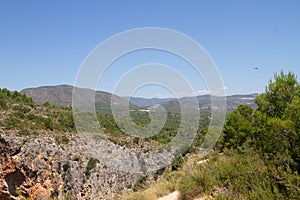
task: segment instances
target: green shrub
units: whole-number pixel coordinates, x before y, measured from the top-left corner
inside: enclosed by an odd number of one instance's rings
[[[172,164],[172,171],[178,170],[178,169],[182,167],[185,161],[183,157],[181,155],[179,158],[175,160]]]
[[[216,183],[215,176],[212,172],[212,171],[205,169],[203,166],[199,165],[198,166],[191,168],[186,169],[184,176],[183,176],[179,182],[178,188],[182,198],[185,199],[192,199],[198,195],[212,190],[212,186]]]
[[[54,128],[52,118],[48,117],[44,119],[44,124],[47,129],[53,130],[53,126]]]
[[[145,187],[146,185],[146,183],[148,176],[142,176],[135,184],[133,188],[133,191],[137,191]]]
[[[66,172],[69,168],[69,166],[70,168],[69,163],[65,163],[62,167],[64,172]]]
[[[165,131],[163,131],[153,136],[152,139],[157,141],[163,144],[166,144],[172,141],[172,137],[170,137],[168,133]]]
[[[12,129],[20,126],[21,122],[19,119],[12,117],[10,118],[6,118],[6,119],[2,121],[2,125],[8,129]]]
[[[61,137],[62,143],[67,144],[71,141],[70,140],[67,136],[64,135]]]
[[[31,109],[30,108],[19,105],[16,106],[15,107],[14,105],[13,110],[18,111],[24,113],[24,114],[29,112]]]
[[[7,108],[6,103],[6,101],[3,97],[2,99],[0,95],[0,108],[3,109]]]
[[[23,112],[19,111],[18,111],[14,113],[15,116],[21,119],[24,119],[25,116]]]
[[[240,154],[235,151],[229,151],[229,154],[223,158],[224,159],[219,158],[215,166],[216,171],[218,171],[218,181],[220,186],[229,188],[228,196],[233,197],[240,197],[243,199],[283,199],[283,197],[278,191],[278,187],[275,180],[270,172],[268,168],[260,157],[254,152],[249,152],[246,154]]]
[[[86,167],[85,175],[88,176],[90,176],[91,172],[90,171],[96,167],[97,163],[101,162],[96,158],[91,157],[88,162],[87,166]]]
[[[35,121],[36,117],[34,114],[28,114],[27,117],[28,119],[33,121],[34,119]]]
[[[20,135],[25,135],[23,136],[28,135],[31,133],[26,129],[22,128],[22,129],[18,131],[19,136]]]
[[[42,105],[49,108],[52,107],[51,103],[48,101],[47,101]]]

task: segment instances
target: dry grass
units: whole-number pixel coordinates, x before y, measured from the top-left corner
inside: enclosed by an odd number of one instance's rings
[[[175,183],[172,181],[168,181],[164,179],[163,179],[159,181],[150,186],[149,188],[143,191],[136,192],[125,196],[123,199],[128,200],[156,200],[160,197],[164,196],[174,191],[175,191],[176,187],[176,183]]]

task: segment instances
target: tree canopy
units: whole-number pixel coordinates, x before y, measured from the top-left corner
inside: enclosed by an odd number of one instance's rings
[[[270,177],[276,184],[276,188],[278,188],[290,198],[296,197],[300,192],[299,174],[300,170],[300,85],[295,75],[290,72],[286,74],[282,72],[279,74],[275,74],[274,79],[269,82],[264,92],[256,97],[256,103],[258,108],[254,110],[247,105],[241,105],[235,110],[228,115],[224,126],[222,139],[220,141],[222,147],[221,150],[230,149],[247,150],[254,151],[259,154],[269,168],[270,173]]]

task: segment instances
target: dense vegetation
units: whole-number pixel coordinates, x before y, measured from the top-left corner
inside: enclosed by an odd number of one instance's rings
[[[59,144],[68,143],[69,140],[65,133],[76,133],[76,129],[73,118],[72,108],[69,106],[56,106],[46,102],[41,105],[35,104],[31,98],[23,94],[16,91],[12,92],[6,89],[0,89],[0,128],[5,130],[8,133],[16,133],[22,135],[26,135],[37,136],[43,134],[53,134],[57,135],[57,141]],[[178,131],[180,121],[180,117],[168,116],[165,124],[162,130],[155,135],[149,138],[141,139],[129,135],[123,132],[118,126],[108,105],[99,103],[95,106],[98,109],[96,114],[99,122],[100,127],[112,142],[130,147],[137,146],[142,146],[148,148],[156,147],[164,145],[172,141],[172,139]],[[133,121],[139,126],[144,126],[150,123],[149,113],[133,108],[133,112],[130,113]],[[207,117],[202,117],[200,120],[202,125],[207,122]],[[125,117],[121,123],[125,126],[128,124]],[[84,113],[89,117],[90,113]]]
[[[128,137],[120,128],[115,121],[114,117],[111,112],[105,112],[101,111],[97,111],[97,117],[101,127],[104,131],[106,135],[110,136],[110,140],[118,144],[123,144],[124,142],[123,140],[125,136]],[[179,129],[180,121],[180,116],[168,116],[164,125],[162,129],[158,133],[151,137],[143,139],[143,141],[147,142],[151,141],[155,141],[162,145],[164,145],[171,142],[176,135]],[[130,113],[131,117],[134,122],[135,122],[137,126],[144,126],[150,123],[149,113],[141,111],[136,110]],[[198,132],[200,133],[209,123],[208,118],[208,114],[206,115],[202,115],[199,120],[199,128]],[[125,118],[124,117],[120,123],[124,126],[128,125],[128,119]],[[119,141],[115,140],[118,138],[122,139]],[[139,139],[135,138],[135,142]]]
[[[282,72],[279,74],[275,74],[274,79],[270,81],[263,94],[257,96],[256,101],[258,108],[254,110],[248,106],[244,105],[239,106],[236,110],[228,115],[224,128],[224,136],[220,142],[222,145],[222,150],[227,149],[237,149],[240,154],[249,154],[249,152],[254,152],[259,155],[269,173],[265,177],[271,185],[272,189],[270,193],[281,198],[285,197],[290,199],[299,198],[300,192],[300,176],[299,178],[300,167],[300,86],[295,75],[290,72],[286,74]]]
[[[42,105],[38,105],[34,103],[30,97],[28,97],[24,94],[17,92],[11,92],[6,89],[0,89],[0,107],[1,111],[0,116],[0,127],[8,132],[16,132],[21,135],[38,135],[47,132],[59,133],[68,132],[75,132],[75,128],[71,111],[71,107],[58,107],[54,106],[47,102]]]
[[[256,97],[257,109],[253,109],[247,105],[241,105],[227,116],[222,135],[213,152],[207,157],[206,162],[199,164],[196,155],[189,157],[179,170],[173,172],[171,167],[164,174],[162,179],[144,191],[137,192],[125,197],[127,199],[154,199],[167,194],[175,190],[179,191],[182,199],[193,199],[197,197],[202,197],[218,199],[300,199],[300,164],[299,160],[300,156],[300,85],[295,75],[290,72],[286,74],[282,72],[279,74],[275,74],[274,79],[270,81],[264,92]],[[206,135],[201,135],[199,139],[200,142]]]

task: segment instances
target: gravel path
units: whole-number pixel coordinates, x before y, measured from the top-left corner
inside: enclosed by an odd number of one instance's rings
[[[166,196],[160,198],[157,200],[179,200],[179,192],[177,191],[175,191]]]

